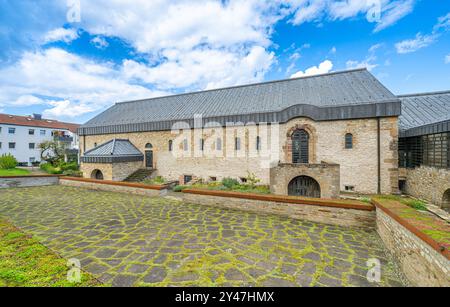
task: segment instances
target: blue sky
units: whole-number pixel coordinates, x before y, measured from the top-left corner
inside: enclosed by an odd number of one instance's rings
[[[450,1],[440,0],[276,0],[272,1],[252,0],[243,1],[185,0],[164,1],[160,0],[96,0],[52,0],[30,1],[0,0],[0,103],[0,112],[21,115],[40,113],[49,118],[83,123],[116,102],[256,82],[302,76],[361,67],[366,67],[395,94],[445,90],[450,90]]]

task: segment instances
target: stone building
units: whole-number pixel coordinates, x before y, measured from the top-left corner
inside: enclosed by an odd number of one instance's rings
[[[255,84],[135,101],[118,103],[86,123],[79,129],[81,149],[83,155],[81,168],[85,177],[109,180],[121,180],[141,169],[148,169],[152,176],[160,175],[169,180],[179,180],[182,184],[197,179],[212,181],[230,177],[244,181],[251,174],[259,178],[262,184],[270,185],[272,192],[278,194],[330,198],[338,197],[340,191],[351,191],[363,193],[398,193],[398,119],[401,112],[401,101],[364,68],[314,76]],[[123,157],[108,159],[92,159],[96,148],[111,150],[114,140],[134,146],[142,156],[134,161],[128,161]]]
[[[400,119],[399,161],[400,171],[400,187],[406,193],[438,205],[450,212],[450,91],[444,92],[427,93],[399,96],[402,103],[402,115]]]

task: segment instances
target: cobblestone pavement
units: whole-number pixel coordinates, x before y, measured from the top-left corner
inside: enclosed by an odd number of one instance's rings
[[[380,240],[375,231],[341,227],[294,220],[275,216],[262,215],[182,203],[175,200],[105,192],[60,186],[0,190],[0,215],[10,220],[18,226],[35,235],[40,241],[66,258],[77,258],[81,260],[82,268],[92,273],[105,283],[115,286],[328,286],[398,286],[402,285],[396,273],[396,266],[388,260]],[[370,284],[366,278],[366,260],[373,257],[380,259],[382,264],[382,283]]]

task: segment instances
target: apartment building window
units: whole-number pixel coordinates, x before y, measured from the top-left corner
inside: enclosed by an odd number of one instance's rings
[[[40,130],[40,134],[41,136],[45,136],[46,134],[46,130]]]
[[[34,135],[35,134],[35,130],[33,129],[29,129],[29,135]]]
[[[9,145],[9,149],[15,149],[16,147],[16,143],[14,142],[10,142]]]
[[[9,128],[8,130],[9,134],[15,134],[16,130],[15,128]]]
[[[29,143],[29,149],[35,149],[35,143]]]

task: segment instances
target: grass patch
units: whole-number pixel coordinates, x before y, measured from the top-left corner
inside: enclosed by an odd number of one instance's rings
[[[9,176],[26,176],[30,174],[31,172],[25,169],[14,168],[12,169],[0,169],[0,176],[8,177]]]
[[[407,197],[403,197],[395,195],[377,195],[376,198],[379,199],[383,199],[397,201],[414,209],[423,211],[427,211],[426,204],[425,202]]]
[[[156,177],[151,179],[147,179],[142,182],[143,184],[154,185],[163,185],[167,182],[166,181],[162,176],[158,176]]]
[[[68,269],[66,260],[60,257],[41,244],[34,238],[24,233],[5,220],[0,219],[0,286],[19,287],[76,287],[97,286],[101,284],[89,274],[82,271],[81,283],[72,283],[67,280],[67,275]]]
[[[186,189],[192,188],[195,189],[204,189],[220,191],[229,191],[247,193],[266,194],[270,194],[270,189],[268,186],[260,185],[254,185],[256,186],[245,184],[236,184],[230,187],[225,186],[219,182],[214,182],[207,184],[202,184],[200,183],[189,186],[183,185],[176,186],[173,190],[175,192],[180,192]]]

